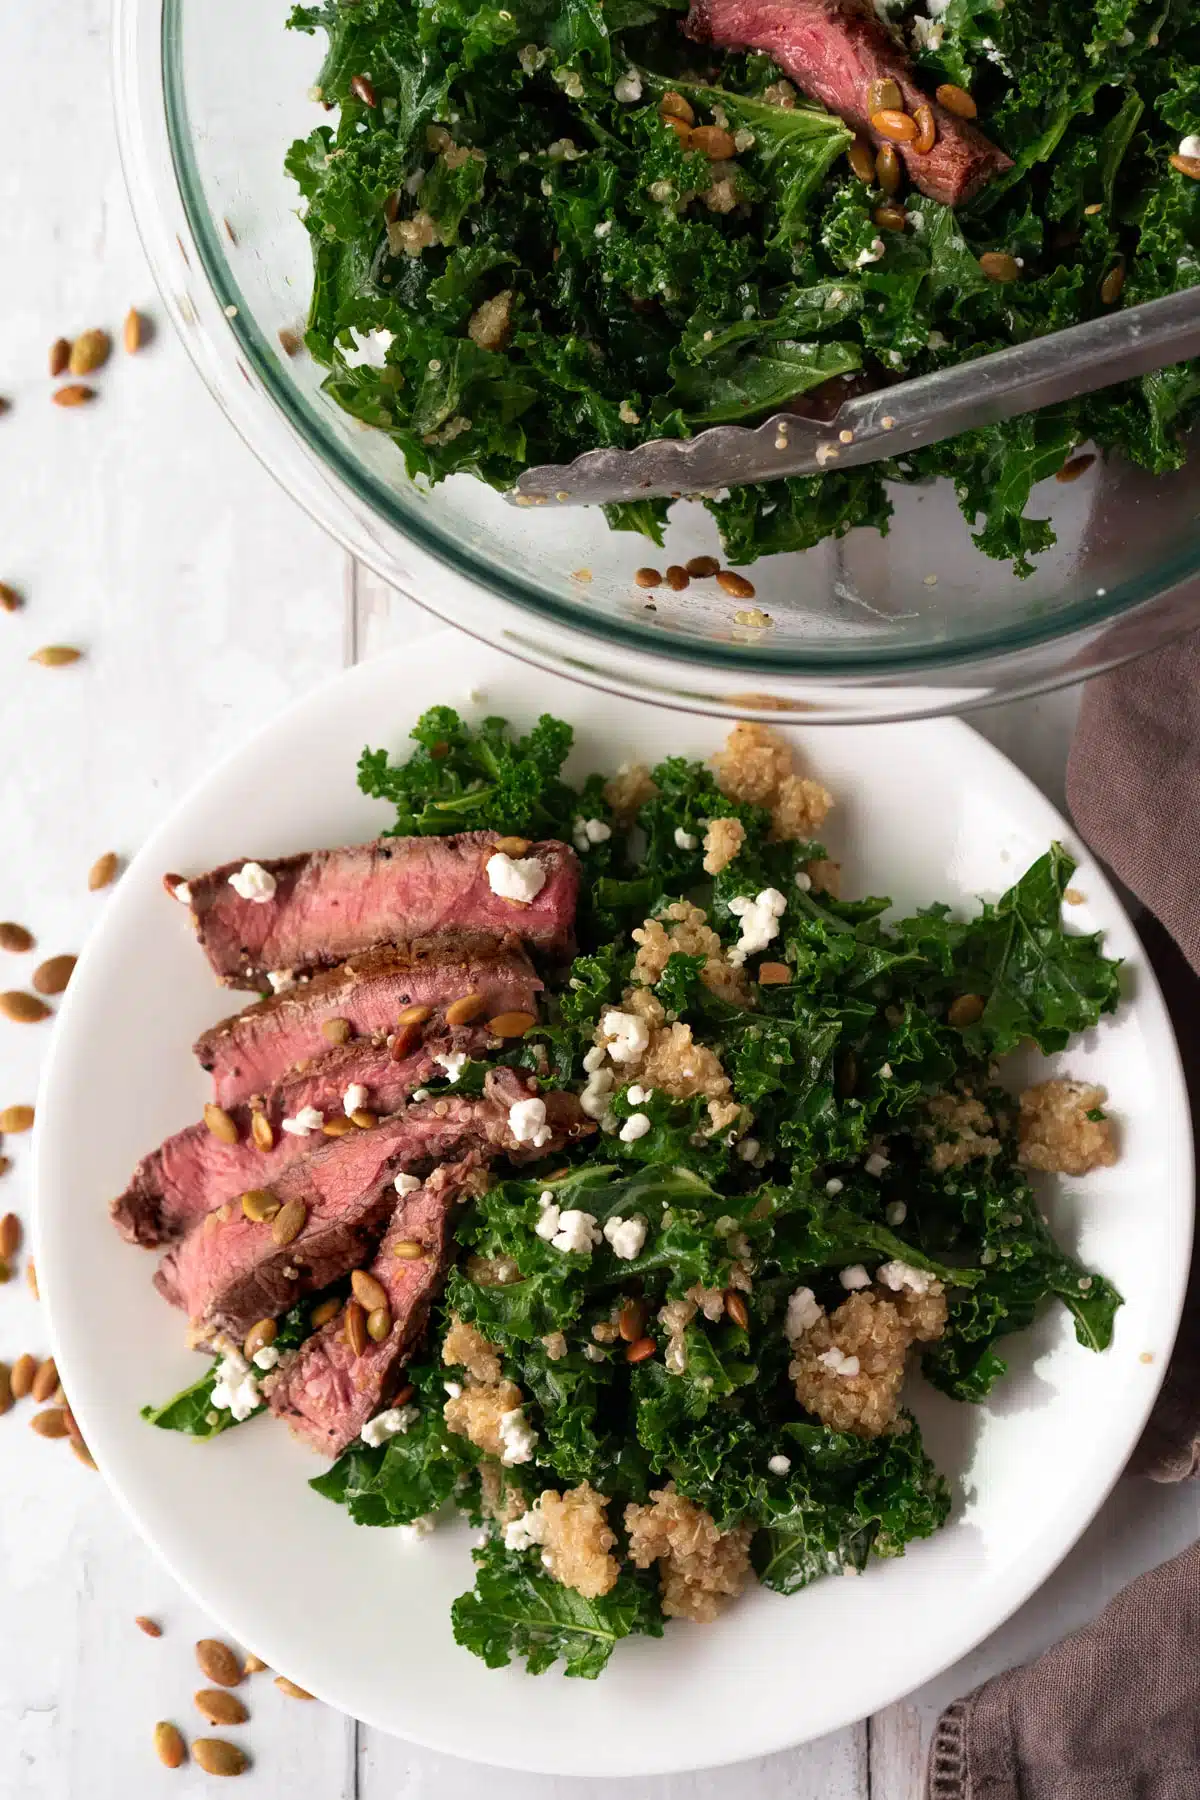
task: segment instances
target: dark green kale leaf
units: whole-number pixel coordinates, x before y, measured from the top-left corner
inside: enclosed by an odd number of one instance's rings
[[[663,1623],[655,1575],[636,1573],[626,1565],[610,1594],[591,1600],[556,1582],[529,1553],[509,1553],[494,1539],[473,1553],[477,1566],[475,1589],[457,1598],[451,1610],[455,1641],[494,1668],[505,1666],[516,1656],[524,1659],[528,1673],[539,1674],[561,1659],[566,1675],[593,1680],[603,1671],[617,1642],[631,1635],[662,1636]]]
[[[220,1358],[214,1360],[205,1374],[161,1406],[146,1405],[141,1410],[141,1418],[161,1429],[175,1431],[200,1440],[208,1440],[239,1423],[228,1410],[213,1409],[212,1399]],[[252,1416],[262,1411],[260,1406]]]
[[[395,804],[397,820],[385,835],[433,835],[489,828],[507,834],[565,837],[570,842],[580,797],[559,778],[573,741],[572,727],[544,713],[529,734],[515,738],[502,718],[487,718],[476,728],[465,724],[453,709],[439,705],[424,713],[410,734],[419,747],[404,763],[391,762],[385,750],[364,750],[357,769],[360,789],[369,796]]]
[[[418,1418],[405,1431],[372,1448],[356,1440],[327,1471],[308,1483],[320,1495],[346,1508],[355,1524],[383,1527],[400,1526],[437,1511],[452,1495],[461,1476],[472,1470],[479,1456],[466,1438],[448,1431],[442,1416],[441,1371],[415,1371],[422,1388]]]

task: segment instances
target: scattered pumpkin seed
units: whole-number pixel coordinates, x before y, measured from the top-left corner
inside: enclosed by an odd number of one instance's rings
[[[303,1229],[307,1219],[307,1207],[301,1199],[295,1198],[284,1205],[273,1221],[271,1226],[273,1241],[281,1247],[293,1242]]]
[[[209,1133],[219,1141],[231,1145],[237,1143],[239,1138],[238,1126],[230,1114],[223,1108],[212,1102],[204,1104],[203,1119]]]
[[[718,585],[732,597],[750,599],[755,597],[756,590],[752,582],[732,570],[723,568],[718,571],[716,578]]]
[[[42,1021],[50,1015],[50,1008],[39,998],[21,991],[9,991],[0,994],[0,1012],[12,1021],[22,1023],[34,1023]]]
[[[364,74],[356,74],[351,79],[350,84],[351,90],[362,103],[370,108],[375,108],[377,104],[377,97],[374,87],[369,78]]]
[[[281,1675],[275,1678],[275,1685],[282,1693],[296,1699],[308,1701],[315,1699],[312,1694],[287,1678]]]
[[[902,110],[904,103],[902,91],[894,79],[884,78],[870,82],[868,89],[867,106],[868,115],[885,110]]]
[[[28,1397],[38,1365],[36,1360],[30,1353],[23,1353],[12,1366],[11,1383],[14,1398],[21,1399]]]
[[[244,1673],[249,1674],[266,1671],[268,1665],[254,1653],[247,1653],[244,1662]]]
[[[44,667],[53,668],[69,666],[81,659],[83,653],[76,647],[58,645],[50,645],[39,648],[28,659]]]
[[[691,559],[684,565],[687,574],[694,579],[706,579],[716,575],[720,567],[718,560],[710,556],[699,556]]]
[[[38,1367],[31,1385],[31,1394],[34,1401],[41,1404],[49,1400],[55,1393],[59,1385],[59,1379],[55,1359],[51,1357],[44,1360]]]
[[[194,1695],[194,1703],[202,1716],[209,1725],[235,1726],[246,1723],[249,1717],[248,1709],[238,1696],[222,1688],[199,1689]]]
[[[358,1357],[364,1354],[368,1340],[365,1310],[357,1300],[350,1300],[346,1306],[345,1329],[346,1340],[354,1355]]]
[[[11,1159],[4,1155],[0,1155],[0,1178],[8,1173],[12,1165]]]
[[[876,159],[866,139],[856,137],[849,147],[846,153],[849,164],[853,173],[859,180],[867,185],[873,185],[876,177]]]
[[[146,1635],[152,1638],[160,1638],[162,1634],[162,1628],[157,1622],[145,1615],[136,1615],[134,1621],[138,1628]]]
[[[26,1278],[27,1286],[34,1300],[40,1300],[40,1295],[34,1258],[31,1256],[26,1259]]]
[[[251,1122],[251,1135],[256,1148],[265,1154],[273,1149],[275,1144],[275,1136],[273,1128],[266,1114],[257,1110],[252,1113]]]
[[[1061,483],[1071,483],[1080,478],[1096,461],[1095,455],[1090,453],[1084,453],[1068,460],[1056,473],[1056,480]]]
[[[281,1210],[282,1203],[270,1189],[257,1189],[246,1192],[241,1199],[242,1214],[253,1223],[269,1222],[275,1219]]]
[[[21,1134],[31,1129],[35,1120],[35,1111],[32,1106],[14,1105],[0,1111],[0,1133],[11,1135]]]
[[[618,1328],[621,1339],[628,1343],[640,1342],[645,1334],[646,1307],[644,1302],[632,1298],[625,1301],[620,1308],[618,1319]]]
[[[1200,157],[1187,156],[1179,153],[1173,153],[1169,159],[1170,164],[1176,171],[1193,180],[1200,180]]]
[[[71,353],[71,345],[69,340],[60,336],[51,344],[48,355],[48,371],[51,378],[57,378],[67,370]]]
[[[248,1766],[248,1757],[241,1748],[228,1741],[214,1738],[198,1738],[192,1742],[192,1755],[200,1767],[208,1774],[223,1777],[235,1777],[243,1773]]]
[[[366,1130],[374,1129],[379,1123],[378,1114],[367,1109],[357,1109],[349,1115],[352,1124],[359,1129]]]
[[[310,1318],[314,1330],[320,1329],[335,1318],[340,1309],[340,1302],[335,1299],[327,1299],[314,1308]]]
[[[70,349],[68,371],[75,376],[89,375],[104,365],[110,355],[111,341],[108,333],[101,329],[93,328],[82,333],[75,340]]]
[[[915,120],[907,113],[901,110],[889,108],[870,113],[870,123],[874,131],[880,136],[894,142],[910,142],[916,138],[918,130]]]
[[[260,1320],[252,1327],[246,1337],[243,1347],[243,1356],[249,1361],[261,1350],[273,1345],[278,1333],[278,1328],[274,1319],[268,1317]]]
[[[92,1470],[97,1470],[97,1465],[86,1443],[81,1439],[72,1438],[71,1443],[72,1452],[83,1465]]]
[[[724,1293],[724,1301],[726,1313],[735,1326],[743,1330],[747,1329],[749,1324],[749,1314],[743,1297],[737,1290],[729,1289]]]
[[[0,949],[16,954],[26,953],[34,947],[35,941],[33,935],[24,927],[12,921],[2,921],[0,925]]]
[[[14,1256],[20,1245],[22,1234],[21,1223],[16,1214],[9,1212],[0,1219],[0,1258],[8,1259]]]
[[[959,118],[971,120],[978,116],[978,108],[974,99],[966,90],[955,84],[945,83],[938,86],[935,91],[935,98],[944,110]]]
[[[60,995],[66,988],[75,968],[77,959],[74,955],[65,954],[51,958],[39,965],[32,976],[32,985],[37,993],[46,996]]]
[[[160,1721],[154,1727],[154,1747],[160,1761],[168,1768],[175,1769],[181,1766],[185,1759],[186,1753],[184,1741],[176,1725],[166,1721]]]
[[[396,1024],[400,1027],[423,1024],[431,1017],[433,1009],[429,1004],[414,1004],[403,1009],[398,1016]]]
[[[130,354],[136,354],[144,343],[144,321],[136,309],[130,308],[126,315],[123,326],[123,343],[125,351]]]
[[[35,1414],[30,1422],[32,1429],[39,1435],[49,1439],[59,1439],[67,1436],[67,1425],[63,1408],[51,1408]]]
[[[488,1021],[488,1028],[491,1034],[499,1038],[510,1039],[522,1037],[536,1024],[535,1016],[528,1012],[518,1010],[504,1013],[496,1016]]]
[[[117,874],[119,863],[116,853],[110,851],[100,856],[92,866],[89,872],[88,881],[89,890],[94,891],[102,889],[111,883]]]
[[[23,604],[22,598],[18,591],[8,584],[0,581],[0,611],[8,613],[14,613],[20,609]]]
[[[51,397],[54,404],[61,407],[74,407],[86,404],[93,400],[96,396],[95,390],[83,383],[70,383],[56,390]]]
[[[390,1310],[386,1305],[369,1311],[367,1318],[367,1333],[371,1340],[378,1343],[386,1340],[390,1333],[392,1325]]]
[[[1125,284],[1126,273],[1124,262],[1118,261],[1106,274],[1101,284],[1099,292],[1101,301],[1104,305],[1114,305],[1120,297]]]
[[[932,108],[925,103],[914,108],[913,118],[917,128],[917,136],[913,139],[911,149],[920,154],[927,154],[933,148],[937,138],[937,124]]]
[[[523,837],[513,835],[500,837],[494,840],[491,848],[493,853],[505,854],[511,857],[521,857],[531,848],[531,840]]]
[[[418,1242],[414,1240],[400,1240],[393,1247],[393,1255],[402,1260],[415,1260],[424,1255],[424,1247]]]
[[[986,1003],[984,997],[978,994],[969,993],[957,997],[948,1008],[947,1017],[948,1022],[952,1027],[961,1029],[975,1023],[982,1017]]]
[[[1017,280],[1020,275],[1020,267],[1013,255],[1003,252],[985,252],[978,259],[981,270],[989,280],[999,283],[1007,283]]]
[[[451,1025],[465,1024],[475,1019],[485,1008],[486,1003],[483,997],[476,993],[469,993],[452,1002],[447,1008],[445,1014],[446,1022]]]
[[[704,155],[711,161],[719,162],[731,160],[736,155],[736,147],[733,136],[729,131],[717,126],[699,126],[691,132],[689,148]]]
[[[0,1362],[0,1417],[9,1411],[14,1403],[14,1397],[11,1385],[11,1372],[9,1367],[6,1363]]]
[[[198,1641],[195,1646],[196,1661],[201,1671],[209,1681],[226,1688],[237,1687],[243,1677],[240,1661],[230,1646],[220,1640],[206,1638]]]
[[[354,1121],[343,1113],[332,1115],[322,1123],[322,1134],[332,1138],[338,1138],[351,1133],[355,1130]]]
[[[645,1336],[628,1345],[625,1354],[625,1360],[630,1363],[636,1364],[654,1355],[657,1345],[651,1337]]]
[[[885,142],[878,151],[875,160],[874,171],[877,184],[886,196],[894,196],[899,190],[902,181],[903,171],[899,156],[893,145]]]
[[[386,1308],[389,1304],[387,1292],[380,1282],[366,1271],[359,1269],[353,1271],[350,1278],[352,1292],[355,1298],[368,1313],[380,1308]]]
[[[662,576],[659,570],[648,566],[644,566],[637,569],[634,574],[634,583],[640,588],[647,589],[656,587],[662,582]]]

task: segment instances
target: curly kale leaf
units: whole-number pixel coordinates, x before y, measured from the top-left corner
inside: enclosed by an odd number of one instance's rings
[[[461,1476],[473,1468],[478,1456],[466,1438],[449,1432],[442,1417],[441,1371],[417,1371],[423,1385],[419,1415],[407,1430],[372,1448],[356,1440],[326,1472],[308,1483],[320,1495],[345,1507],[356,1524],[380,1527],[401,1526],[436,1511],[451,1497]]]
[[[451,1612],[455,1641],[494,1668],[506,1666],[515,1657],[524,1659],[528,1673],[539,1674],[561,1659],[567,1676],[593,1680],[603,1671],[618,1641],[634,1634],[660,1637],[664,1628],[655,1577],[624,1568],[614,1588],[605,1596],[589,1600],[555,1581],[529,1553],[509,1553],[493,1540],[473,1553],[477,1568],[475,1588],[454,1601]]]
[[[395,804],[397,818],[387,835],[435,835],[475,829],[491,829],[507,833],[570,838],[580,797],[559,778],[573,742],[573,728],[545,713],[527,735],[514,736],[503,718],[491,717],[472,728],[450,707],[437,706],[424,713],[410,734],[419,747],[405,762],[392,762],[385,750],[364,750],[358,768],[359,787],[366,795]]]

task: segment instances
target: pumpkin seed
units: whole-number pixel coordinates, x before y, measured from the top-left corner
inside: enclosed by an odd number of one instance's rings
[[[757,980],[760,985],[782,985],[791,982],[791,972],[788,964],[777,962],[763,962],[759,967],[757,974]]]
[[[413,1384],[407,1383],[393,1396],[392,1406],[404,1406],[411,1400],[415,1391]]]
[[[158,1638],[162,1636],[162,1628],[157,1622],[144,1615],[137,1615],[134,1622],[143,1633],[152,1638]]]
[[[94,863],[89,871],[88,880],[89,890],[94,891],[102,889],[111,883],[117,874],[119,863],[116,853],[110,851],[100,856]]]
[[[734,157],[736,150],[734,139],[731,133],[717,126],[701,126],[691,132],[689,148],[703,154],[711,161],[727,161]]]
[[[251,1115],[251,1135],[256,1148],[265,1154],[273,1149],[275,1144],[275,1135],[271,1124],[265,1113],[256,1110]]]
[[[883,193],[888,196],[894,196],[900,188],[903,170],[899,157],[893,145],[888,142],[880,147],[875,159],[874,170],[877,183]]]
[[[1007,283],[1017,280],[1020,275],[1020,266],[1012,255],[1002,252],[985,252],[978,259],[981,270],[989,280],[999,283]]]
[[[37,967],[32,978],[32,985],[37,993],[46,996],[54,996],[60,994],[66,989],[78,959],[74,955],[65,954],[48,959]]]
[[[69,646],[52,645],[40,647],[28,659],[44,667],[61,667],[70,665],[81,659],[82,653],[79,649]]]
[[[632,1298],[625,1301],[620,1308],[618,1319],[618,1328],[621,1339],[628,1343],[640,1342],[645,1333],[646,1307],[644,1302]]]
[[[1071,483],[1080,478],[1096,461],[1095,455],[1090,453],[1084,453],[1068,460],[1056,473],[1056,480],[1061,483]]]
[[[629,1363],[636,1364],[654,1355],[657,1345],[652,1338],[646,1336],[630,1344],[625,1353],[625,1360]]]
[[[12,1166],[11,1159],[4,1155],[0,1155],[0,1178],[8,1172]]]
[[[314,1308],[311,1317],[311,1323],[314,1330],[321,1328],[335,1318],[340,1309],[340,1302],[335,1299],[328,1299]]]
[[[54,404],[61,407],[74,407],[88,403],[96,397],[95,389],[81,383],[72,383],[56,390],[51,397]]]
[[[59,337],[51,344],[48,356],[48,371],[51,378],[57,378],[67,370],[71,352],[71,343],[64,337]]]
[[[350,1022],[343,1018],[331,1018],[323,1021],[321,1028],[323,1036],[330,1042],[336,1044],[342,1044],[349,1040],[351,1031]]]
[[[1189,156],[1174,152],[1169,158],[1170,165],[1178,172],[1187,177],[1194,180],[1200,180],[1200,157]]]
[[[232,1649],[224,1641],[206,1638],[198,1641],[195,1646],[196,1661],[202,1672],[210,1681],[227,1688],[236,1687],[243,1678],[240,1661]]]
[[[359,1269],[353,1271],[350,1278],[353,1295],[368,1312],[388,1305],[388,1294],[379,1281],[364,1270]]]
[[[970,120],[978,116],[978,107],[972,96],[965,90],[955,84],[945,83],[938,86],[935,91],[935,98],[944,110],[959,118]]]
[[[11,1370],[6,1363],[0,1362],[0,1415],[5,1414],[14,1405],[14,1397],[11,1384]]]
[[[0,611],[8,613],[14,613],[22,608],[23,600],[17,590],[7,583],[0,582]]]
[[[67,1436],[67,1425],[63,1408],[50,1408],[34,1415],[30,1422],[32,1428],[37,1434],[49,1439],[58,1439]]]
[[[81,333],[72,345],[69,353],[68,370],[73,376],[89,375],[104,365],[111,351],[111,341],[108,333],[101,329],[94,328]]]
[[[278,1326],[273,1318],[264,1318],[257,1322],[247,1334],[243,1347],[243,1356],[249,1361],[261,1350],[273,1345],[278,1333]]]
[[[933,148],[937,138],[937,124],[932,108],[925,103],[914,108],[913,117],[917,127],[917,135],[912,142],[911,148],[917,153],[926,154]]]
[[[290,1697],[308,1701],[314,1698],[312,1694],[284,1676],[276,1676],[275,1681],[276,1687],[282,1692]]]
[[[0,949],[16,954],[26,953],[32,949],[35,941],[32,934],[24,927],[14,922],[5,921],[0,923]]]
[[[1120,297],[1124,287],[1126,275],[1124,262],[1117,262],[1108,272],[1102,282],[1099,290],[1101,302],[1105,305],[1113,305]]]
[[[725,592],[736,598],[754,598],[756,591],[753,583],[729,569],[721,569],[716,576],[717,583]]]
[[[34,1258],[30,1255],[26,1262],[26,1277],[27,1285],[32,1296],[35,1301],[40,1300],[40,1296]]]
[[[352,1124],[359,1129],[366,1130],[374,1129],[379,1123],[378,1114],[366,1109],[356,1109],[350,1116]]]
[[[510,1011],[496,1016],[488,1021],[488,1029],[496,1037],[508,1039],[523,1037],[536,1023],[535,1015],[524,1011]]]
[[[690,559],[684,566],[689,577],[697,579],[706,579],[716,575],[720,567],[718,560],[710,556],[699,556]]]
[[[12,1367],[11,1384],[14,1398],[23,1399],[29,1395],[37,1368],[36,1358],[27,1353],[23,1353]]]
[[[39,998],[21,991],[9,991],[0,994],[0,1012],[13,1022],[30,1023],[40,1022],[50,1015],[50,1008]]]
[[[846,152],[848,162],[853,173],[857,179],[868,185],[873,185],[876,177],[876,159],[869,145],[864,139],[856,137]]]
[[[159,1721],[154,1728],[154,1747],[160,1761],[168,1768],[175,1769],[181,1766],[185,1759],[186,1753],[184,1741],[181,1734],[175,1725],[166,1721]]]
[[[270,1189],[249,1190],[241,1197],[242,1214],[253,1223],[269,1222],[275,1219],[280,1212],[282,1204]]]
[[[32,1106],[22,1105],[13,1105],[0,1111],[0,1133],[14,1135],[28,1131],[33,1127],[36,1112]]]
[[[199,1689],[194,1695],[194,1702],[201,1715],[208,1724],[231,1726],[246,1723],[249,1717],[247,1708],[238,1696],[222,1688]]]
[[[268,1665],[253,1653],[247,1653],[244,1663],[244,1672],[248,1674],[265,1671]]]
[[[874,131],[880,136],[894,142],[910,142],[915,139],[918,133],[918,128],[914,119],[902,110],[888,108],[870,113],[870,123]]]
[[[886,78],[870,82],[868,90],[867,110],[870,115],[883,110],[902,110],[904,104],[902,91],[895,80]]]
[[[953,1027],[961,1029],[975,1023],[982,1017],[986,1003],[984,997],[977,994],[970,993],[956,997],[948,1009],[947,1016],[948,1023]]]
[[[38,1403],[44,1403],[52,1397],[58,1388],[59,1380],[55,1359],[51,1356],[39,1365],[31,1385],[32,1398]]]
[[[201,1768],[208,1774],[224,1777],[238,1777],[248,1766],[248,1757],[241,1748],[225,1740],[213,1738],[199,1738],[192,1742],[192,1755]]]
[[[907,215],[903,205],[888,203],[875,208],[873,214],[873,221],[880,229],[903,232],[907,223]]]
[[[531,847],[531,840],[518,836],[505,836],[496,839],[492,845],[491,854],[503,854],[513,857],[523,856]]]
[[[724,1301],[726,1314],[737,1327],[744,1330],[748,1328],[749,1322],[749,1314],[743,1297],[737,1290],[729,1289],[724,1293]]]
[[[353,1121],[344,1114],[336,1114],[323,1122],[322,1129],[323,1134],[332,1138],[337,1138],[352,1133],[355,1129]]]
[[[13,1273],[10,1263],[6,1260],[0,1257],[0,1285],[5,1285],[11,1280]]]
[[[82,1439],[77,1440],[72,1439],[71,1448],[77,1459],[85,1466],[93,1470],[97,1470],[97,1465],[88,1448]]]
[[[369,1311],[366,1322],[368,1335],[371,1340],[377,1343],[385,1341],[391,1332],[392,1322],[390,1310],[386,1305]]]
[[[204,1122],[210,1134],[220,1141],[227,1144],[237,1144],[239,1137],[238,1126],[230,1114],[223,1108],[210,1102],[205,1104],[203,1111]]]
[[[660,116],[678,118],[689,126],[695,123],[695,111],[684,96],[673,90],[667,90],[662,96],[659,105]]]
[[[293,1242],[303,1229],[307,1219],[307,1207],[303,1201],[297,1198],[284,1205],[272,1222],[271,1229],[274,1242],[281,1247]]]
[[[359,1302],[351,1300],[346,1305],[345,1332],[347,1342],[356,1357],[361,1356],[365,1351],[368,1340],[366,1325],[366,1313]]]
[[[144,321],[136,309],[130,308],[126,315],[123,326],[123,342],[125,351],[130,354],[138,353],[144,341]]]
[[[364,74],[356,74],[351,79],[350,84],[351,90],[358,99],[369,108],[375,108],[377,104],[377,97],[374,87],[369,78]]]
[[[469,993],[452,1002],[446,1009],[445,1015],[446,1021],[449,1025],[465,1024],[477,1018],[485,1009],[486,1003],[483,997],[476,993]]]
[[[400,1027],[423,1024],[431,1017],[433,1009],[429,1004],[414,1004],[403,1009],[398,1016],[396,1024]]]
[[[22,1235],[21,1223],[17,1215],[11,1212],[0,1218],[0,1258],[8,1259],[14,1255],[19,1247]]]
[[[647,589],[657,587],[661,582],[662,576],[659,570],[648,566],[642,566],[635,571],[633,579],[635,584],[640,588]]]
[[[393,1255],[403,1260],[415,1260],[424,1255],[424,1248],[420,1243],[413,1240],[402,1240],[393,1245]]]

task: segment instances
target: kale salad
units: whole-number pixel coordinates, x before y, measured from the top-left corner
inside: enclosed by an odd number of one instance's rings
[[[291,25],[329,38],[314,96],[335,114],[288,153],[312,244],[316,274],[306,341],[337,404],[394,439],[412,475],[436,481],[461,470],[508,489],[525,467],[728,422],[757,422],[781,408],[822,402],[841,377],[870,386],[918,375],[1195,284],[1200,262],[1200,15],[1180,0],[875,0],[923,91],[957,91],[1009,166],[957,207],[901,188],[838,116],[806,100],[764,53],[716,50],[685,37],[681,0],[325,0],[295,7]],[[1158,474],[1181,467],[1200,389],[1198,361],[877,464],[736,489],[707,500],[731,563],[807,548],[858,525],[888,529],[888,484],[951,477],[978,549],[1026,574],[1055,537],[1049,520],[1029,513],[1033,485],[1065,468],[1088,441]],[[608,507],[611,524],[661,540],[669,501],[645,500]]]
[[[453,1604],[455,1639],[486,1662],[595,1678],[623,1637],[662,1634],[668,1619],[711,1621],[754,1579],[782,1595],[901,1552],[945,1523],[953,1496],[900,1392],[913,1371],[953,1400],[978,1405],[1006,1374],[1004,1342],[1052,1302],[1067,1307],[1081,1346],[1107,1347],[1121,1296],[1056,1243],[1031,1184],[1031,1170],[1083,1174],[1116,1158],[1103,1089],[1060,1076],[1011,1094],[1001,1060],[1020,1045],[1055,1054],[1118,1005],[1118,971],[1095,937],[1064,929],[1073,863],[1055,844],[998,900],[965,919],[939,903],[898,919],[884,897],[847,898],[820,835],[834,797],[794,766],[788,742],[763,726],[741,723],[709,764],[677,756],[571,786],[561,776],[573,731],[549,715],[519,737],[498,717],[473,726],[441,705],[419,719],[407,760],[366,750],[358,768],[363,792],[394,805],[397,836],[492,832],[516,857],[530,838],[574,843],[583,869],[573,961],[548,971],[540,1021],[447,1069],[434,1094],[482,1094],[498,1063],[575,1097],[588,1131],[527,1172],[496,1161],[453,1213],[454,1256],[396,1400],[311,1486],[358,1524],[420,1535],[458,1508],[481,1530],[474,1586]],[[213,1403],[216,1369],[149,1420],[203,1438],[254,1412]],[[332,1309],[324,1293],[285,1314],[273,1349],[294,1349]]]

